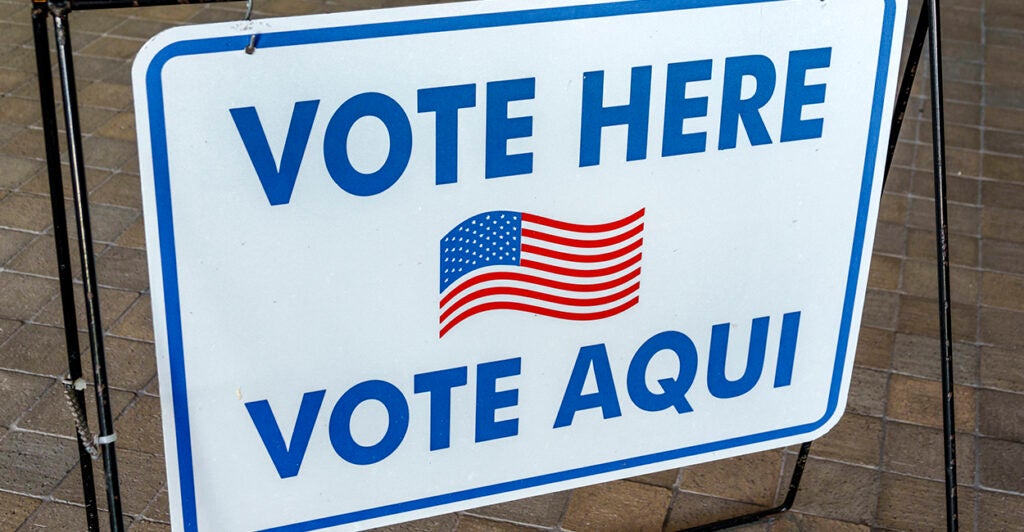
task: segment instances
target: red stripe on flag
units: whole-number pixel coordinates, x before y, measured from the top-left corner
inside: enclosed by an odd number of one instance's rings
[[[516,302],[496,302],[483,304],[468,310],[441,328],[439,337],[443,337],[453,327],[465,319],[474,315],[491,310],[511,310],[532,313],[555,318],[578,321],[586,321],[602,319],[618,314],[636,305],[639,300],[637,296],[620,305],[606,310],[593,312],[571,312],[561,311],[539,306]]]
[[[617,264],[603,268],[591,269],[583,269],[567,268],[527,259],[521,259],[520,266],[555,274],[584,278],[599,277],[614,274],[624,270],[638,263],[641,259],[642,253],[637,253],[636,255],[627,260]]]
[[[533,238],[539,240],[561,245],[586,248],[592,248],[603,247],[617,244],[626,241],[642,232],[645,225],[641,223],[628,231],[621,234],[599,239],[581,239],[550,234],[527,228],[521,230],[523,239]]]
[[[528,213],[522,213],[522,222],[548,226],[560,230],[590,233],[605,232],[622,228],[639,219],[644,215],[645,209],[641,209],[631,215],[619,220],[601,224],[577,224],[565,222]]]
[[[613,294],[592,298],[576,298],[561,296],[524,288],[503,286],[486,288],[475,292],[471,292],[464,298],[456,302],[441,314],[439,323],[443,323],[447,318],[470,303],[489,296],[503,295],[523,297],[560,305],[580,307],[594,307],[609,304],[619,300],[639,290],[639,283],[635,283]]]
[[[471,278],[459,285],[453,288],[441,299],[439,308],[443,308],[453,299],[466,290],[481,283],[496,281],[506,281],[521,282],[559,290],[581,292],[596,292],[614,288],[626,283],[640,275],[640,268],[636,268],[623,276],[611,280],[598,283],[573,283],[555,280],[524,273],[500,271],[481,274]]]
[[[525,243],[520,246],[523,253],[529,253],[559,260],[586,263],[604,262],[623,257],[640,248],[643,240],[639,239],[628,246],[616,250],[604,253],[589,255],[570,253],[558,251]]]

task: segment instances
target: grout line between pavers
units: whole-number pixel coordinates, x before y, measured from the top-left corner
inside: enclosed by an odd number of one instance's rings
[[[135,215],[116,236],[111,242],[111,246],[116,246],[116,242],[128,232],[141,219],[143,219],[143,214],[141,209],[137,209],[125,208],[131,210],[136,211]],[[134,248],[128,247],[129,249],[146,249],[144,248]],[[119,247],[126,247],[128,246],[117,246]]]
[[[11,493],[15,493],[19,495],[32,497],[34,499],[42,501],[41,504],[37,505],[24,519],[21,523],[18,523],[17,530],[21,531],[21,527],[30,522],[35,518],[36,514],[39,514],[48,502],[53,502],[53,498],[49,496],[42,497],[5,490],[2,490]]]
[[[58,276],[51,276],[0,267],[0,273],[9,273],[39,279],[60,281]],[[108,284],[98,283],[97,288],[125,292],[137,293],[141,296],[149,293],[148,289],[144,290],[140,290],[122,286]],[[96,241],[93,243],[99,243],[104,244],[105,248],[102,253],[97,254],[95,258],[99,258],[109,252],[110,249],[117,248],[127,249],[137,251],[146,249],[124,246],[119,246],[115,244],[107,242]],[[73,284],[76,288],[82,286],[81,277],[77,277],[73,280]],[[47,236],[44,232],[41,236]]]
[[[0,370],[29,376],[47,378],[58,380],[59,381],[65,377],[62,375],[56,375],[39,373],[23,370],[16,368],[4,367],[0,366]]]
[[[698,495],[707,498],[716,499],[731,502],[739,503],[752,506],[756,506],[762,509],[767,509],[771,507],[756,503],[746,499],[738,499],[723,495],[709,493],[702,491],[698,491],[680,488],[679,493],[684,494]],[[848,463],[829,460],[838,463],[848,465]],[[862,467],[864,465],[858,465]]]
[[[977,531],[981,517],[979,513],[980,501],[981,477],[979,453],[978,448],[981,435],[981,393],[975,393],[974,410],[974,430],[975,444],[972,449],[973,473],[972,483],[973,491],[972,497],[973,511],[971,516],[973,528]],[[981,128],[979,142],[979,172],[985,177],[985,159],[982,155],[986,152],[986,129],[985,112],[987,101],[986,65],[984,62],[981,66],[981,78],[983,82],[981,93],[981,104],[979,122]],[[983,307],[983,278],[979,272],[978,289],[975,295],[976,299],[976,306],[979,310],[979,318],[976,323],[975,333],[976,343],[979,349],[975,362],[975,374],[978,380],[975,390],[981,390],[981,364],[982,354],[980,349],[982,334],[980,311]],[[985,22],[986,0],[982,0],[980,8],[980,35],[983,58],[985,53],[986,43],[986,31]],[[977,222],[977,230],[980,237],[977,249],[977,261],[980,268],[983,263],[983,254],[984,246],[980,243],[985,240],[982,229],[983,216],[979,216]],[[984,208],[983,188],[978,188],[978,204],[980,210]]]
[[[136,307],[141,304],[140,302],[145,294],[144,292],[140,292],[134,301],[119,315],[113,318],[107,328],[111,331],[116,327],[121,324]],[[142,341],[155,344],[154,339],[146,340],[124,335],[114,334],[109,331],[106,335],[124,339]]]
[[[15,432],[40,436],[75,442],[77,451],[77,436],[68,436],[64,434],[53,433],[21,427],[17,427],[12,425],[11,430]],[[69,423],[73,428],[73,423],[69,419]],[[77,465],[78,460],[74,461]]]
[[[159,390],[159,376],[156,373],[141,389],[134,392],[142,397],[160,398],[159,393],[149,392],[148,390],[152,384],[156,381],[157,385],[156,389]]]
[[[156,343],[153,339],[147,339],[139,338],[120,334],[116,334],[108,331],[105,333],[105,337],[131,341],[153,345]],[[115,325],[111,325],[112,328]],[[88,332],[86,330],[82,332]],[[117,323],[119,323],[119,319]]]
[[[991,487],[986,486],[979,484],[975,490],[993,493],[1018,497],[1024,497],[1024,492],[1015,491],[1002,489]]]
[[[47,386],[43,388],[39,395],[36,396],[30,405],[23,410],[14,420],[12,420],[9,426],[12,431],[26,432],[44,434],[48,434],[37,431],[26,429],[19,426],[19,422],[21,421],[42,402],[44,398],[54,386],[60,386],[59,379],[53,379],[53,381]],[[73,427],[73,419],[72,422]]]
[[[562,526],[564,523],[564,521],[568,514],[568,510],[572,499],[573,491],[575,490],[570,490],[569,494],[566,498],[558,518],[556,522],[555,529],[559,531],[563,530]]]
[[[53,500],[53,497],[46,495],[39,495],[31,493],[14,490],[4,487],[0,487],[0,493],[5,493],[25,497],[44,502],[49,502]]]
[[[44,235],[52,226],[52,224],[41,231],[36,231],[20,227],[0,225],[0,229],[3,229],[15,232],[34,235]],[[4,271],[1,268],[0,271]]]
[[[674,481],[670,489],[671,493],[669,503],[662,524],[662,531],[667,529],[676,504],[682,483],[683,472],[685,468],[682,467],[677,469]],[[563,510],[563,514],[559,520],[560,524],[568,507],[568,501],[567,499],[566,506]]]
[[[473,508],[460,512],[461,514],[487,521],[510,524],[526,528],[537,530],[552,530],[554,526],[547,526],[513,520],[480,514],[472,512],[478,508]]]
[[[870,522],[870,526],[876,526],[878,522],[878,514],[881,497],[881,486],[882,472],[886,469],[888,428],[891,420],[889,416],[889,400],[891,391],[893,368],[893,360],[897,346],[895,340],[890,350],[889,365],[885,370],[885,381],[881,420],[882,422],[880,443],[876,478],[874,480],[877,495],[874,499]],[[906,260],[906,256],[900,262],[900,284],[902,288],[904,267]],[[897,302],[898,307],[903,306],[901,297]],[[900,308],[896,310],[898,316]]]

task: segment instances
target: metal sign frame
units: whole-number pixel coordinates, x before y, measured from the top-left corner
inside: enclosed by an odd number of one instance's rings
[[[84,282],[83,287],[93,363],[100,433],[95,442],[102,449],[111,530],[124,530],[119,491],[114,433],[107,393],[102,329],[96,285],[82,143],[80,134],[68,14],[73,10],[133,7],[216,2],[233,0],[79,0],[59,1],[33,0],[32,16],[43,120],[45,148],[49,174],[59,276],[69,364],[69,392],[80,412],[79,429],[85,424],[83,384],[71,278],[67,228],[63,208],[63,191],[52,75],[48,51],[47,18],[53,17],[72,184]],[[926,0],[918,23],[893,117],[886,174],[896,142],[926,33],[929,37],[936,197],[936,217],[939,282],[940,345],[942,352],[943,411],[944,415],[947,525],[951,531],[957,528],[955,464],[955,442],[953,434],[952,355],[945,165],[938,0]],[[692,529],[711,530],[751,522],[790,508],[798,488],[800,475],[809,447],[809,443],[803,445],[785,502],[778,507]],[[87,431],[79,430],[80,463],[89,530],[98,530],[98,515],[92,477]],[[240,48],[245,48],[251,44],[247,38]]]

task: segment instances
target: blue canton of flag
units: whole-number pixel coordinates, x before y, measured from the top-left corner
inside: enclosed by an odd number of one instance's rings
[[[510,211],[492,211],[479,214],[466,220],[451,230],[441,241],[441,262],[440,289],[441,293],[450,285],[468,273],[483,267],[501,265],[520,265],[521,213]]]

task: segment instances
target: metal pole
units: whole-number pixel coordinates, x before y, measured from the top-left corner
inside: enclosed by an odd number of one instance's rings
[[[912,90],[929,25],[928,6],[925,2],[922,7],[920,12],[901,81],[894,110],[890,131],[890,135],[883,179],[883,191],[886,183],[901,129]]]
[[[102,450],[111,532],[124,531],[115,448],[116,435],[113,426],[106,375],[102,325],[94,260],[94,255],[80,130],[70,34],[68,22],[68,5],[62,2],[50,2],[53,17],[61,85],[70,169],[81,259],[84,296],[91,349],[98,416],[99,434],[96,441]]]
[[[937,246],[939,325],[942,366],[942,391],[947,530],[952,531],[958,530],[955,428],[953,379],[949,256],[948,241],[948,217],[947,210],[942,69],[940,21],[938,0],[926,0],[929,14],[929,40],[932,116],[932,137],[935,189],[936,239]]]
[[[712,532],[756,522],[771,516],[789,511],[792,507],[799,489],[802,474],[806,464],[812,442],[806,442],[801,445],[785,499],[782,504],[775,507],[739,516],[721,520],[680,530],[679,532]]]
[[[162,6],[190,4],[195,4],[216,3],[242,0],[68,0],[68,10],[80,10],[141,7]]]
[[[57,125],[48,39],[47,22],[48,12],[45,0],[33,0],[32,19],[44,137],[44,144],[48,171],[53,228],[57,259],[59,283],[69,371],[68,380],[75,383],[82,377],[81,356],[78,338],[70,254],[65,211]],[[92,532],[98,531],[98,509],[90,454],[87,450],[81,430],[76,430],[81,478],[88,530]],[[84,390],[75,388],[72,397],[81,413],[81,422],[86,424]]]

